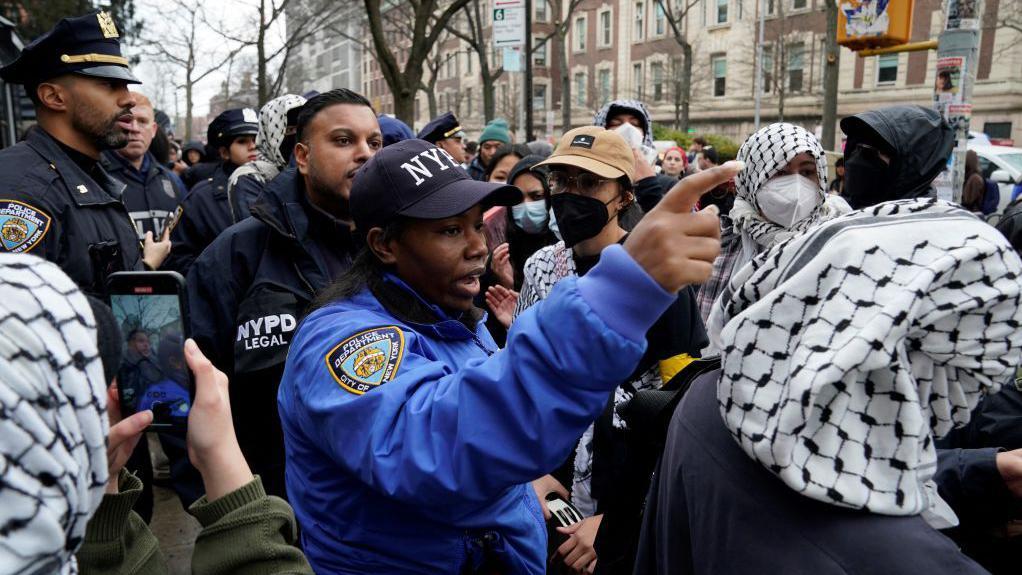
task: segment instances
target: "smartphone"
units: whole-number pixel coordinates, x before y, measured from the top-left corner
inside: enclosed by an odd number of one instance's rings
[[[184,342],[188,335],[189,323],[185,280],[178,272],[120,272],[109,275],[107,286],[113,313],[121,329],[123,342],[122,360],[116,376],[122,416],[126,417],[143,410],[153,410],[152,430],[164,432],[184,432],[194,396],[194,382],[185,361]]]

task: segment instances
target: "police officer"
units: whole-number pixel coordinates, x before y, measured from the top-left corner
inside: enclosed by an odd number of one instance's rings
[[[456,117],[451,112],[447,112],[430,121],[419,133],[416,137],[431,143],[448,152],[460,164],[464,164],[466,156],[466,144],[464,140],[464,133]]]
[[[216,366],[231,376],[231,397],[241,449],[270,494],[285,496],[283,440],[276,408],[276,395],[293,331],[316,293],[349,269],[354,245],[351,237],[348,199],[353,173],[383,146],[383,138],[374,112],[366,98],[349,90],[339,89],[317,95],[305,104],[297,120],[295,167],[289,168],[269,182],[252,209],[252,216],[224,231],[196,261],[187,277],[192,318],[192,336]]]
[[[490,205],[511,205],[521,200],[521,192],[510,186],[473,181],[447,153],[419,139],[385,147],[359,171],[350,196],[355,228],[367,232],[366,247],[343,279],[320,295],[321,306],[305,318],[293,341],[278,397],[287,448],[287,490],[303,530],[303,547],[315,571],[337,573],[545,573],[546,537],[540,502],[528,482],[559,466],[583,431],[603,410],[613,389],[634,370],[643,353],[646,332],[675,299],[678,289],[707,279],[719,249],[719,222],[714,213],[691,213],[700,193],[736,173],[738,165],[730,164],[686,180],[635,228],[625,243],[606,248],[599,263],[585,277],[563,279],[543,303],[524,312],[511,327],[506,348],[498,351],[482,322],[484,314],[472,305],[487,256],[482,213]]]
[[[257,158],[255,139],[258,129],[258,117],[253,109],[227,109],[212,121],[207,130],[208,144],[217,148],[220,159],[216,169],[210,177],[194,186],[187,194],[178,208],[171,233],[172,250],[165,267],[185,275],[194,260],[219,234],[233,223],[227,191],[230,176],[236,168]]]
[[[50,30],[26,46],[16,60],[0,70],[0,78],[7,82],[23,84],[35,107],[38,125],[30,130],[23,141],[0,152],[0,250],[16,253],[30,252],[55,262],[86,292],[104,296],[106,278],[111,272],[142,269],[138,237],[120,197],[125,185],[110,177],[100,164],[101,151],[126,146],[136,101],[126,85],[138,82],[120,51],[118,32],[109,14],[102,12],[61,20]]]
[[[128,135],[128,144],[120,149],[103,151],[102,166],[114,177],[126,184],[122,199],[135,226],[140,240],[144,239],[147,234],[152,238],[159,238],[164,234],[168,217],[173,214],[184,193],[183,184],[170,170],[156,160],[148,151],[158,128],[154,118],[154,110],[150,101],[145,95],[135,92],[136,105],[133,109],[133,118]],[[169,252],[169,240],[166,245]]]

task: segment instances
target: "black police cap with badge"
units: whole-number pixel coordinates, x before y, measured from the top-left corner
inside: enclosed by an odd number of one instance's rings
[[[462,131],[460,124],[452,112],[447,112],[432,120],[418,133],[417,138],[434,144],[441,140],[452,137]]]
[[[111,16],[104,11],[77,17],[61,19],[53,28],[24,47],[17,59],[0,70],[0,77],[6,82],[31,86],[69,73],[116,80],[134,84],[142,83],[130,71],[127,59],[121,55],[118,31]]]
[[[252,108],[238,108],[226,110],[214,118],[207,128],[207,143],[214,148],[230,146],[235,137],[247,135],[258,135],[258,114]]]

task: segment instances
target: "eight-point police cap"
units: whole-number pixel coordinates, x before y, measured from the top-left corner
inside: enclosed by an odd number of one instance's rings
[[[258,135],[258,114],[252,108],[238,108],[226,110],[218,115],[209,125],[207,129],[207,142],[214,147],[229,146],[235,137],[245,135]]]
[[[481,203],[484,207],[513,205],[522,202],[522,192],[510,185],[488,183],[473,180],[447,152],[423,140],[413,139],[396,143],[382,149],[360,168],[355,177],[350,195],[350,209],[357,229],[364,232],[374,227],[382,227],[399,216],[421,219],[440,219],[458,215]]]
[[[434,144],[440,140],[456,136],[462,131],[460,124],[452,112],[447,112],[432,120],[418,133],[417,138]]]
[[[36,84],[69,73],[119,80],[135,84],[141,83],[130,71],[128,60],[122,56],[119,41],[119,33],[111,16],[105,12],[97,12],[78,17],[62,19],[50,30],[26,46],[15,60],[0,70],[0,78],[9,83],[26,84]]]

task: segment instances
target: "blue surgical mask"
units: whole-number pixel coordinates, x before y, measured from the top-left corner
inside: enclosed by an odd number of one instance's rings
[[[514,222],[519,228],[530,234],[535,234],[542,233],[546,227],[549,219],[545,201],[532,201],[519,204],[512,207],[512,214]]]
[[[562,239],[554,213],[552,207],[548,213],[549,215],[548,228],[552,231],[559,241],[562,241]]]

